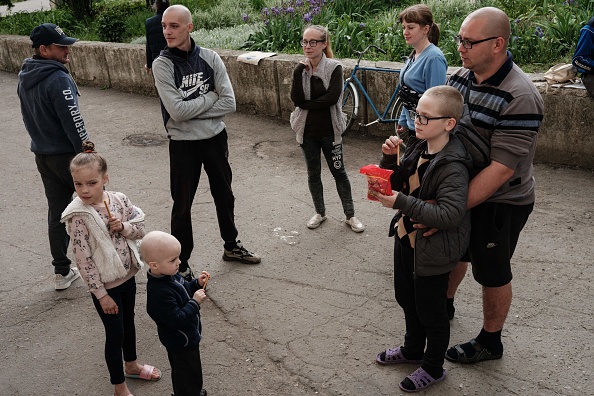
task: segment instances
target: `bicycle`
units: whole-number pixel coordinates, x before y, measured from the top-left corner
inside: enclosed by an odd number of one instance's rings
[[[397,96],[400,89],[400,82],[396,87],[391,96],[390,100],[381,114],[359,79],[357,75],[358,72],[367,70],[376,72],[395,73],[400,74],[401,69],[392,69],[376,67],[359,66],[364,55],[373,48],[386,55],[386,51],[375,45],[370,45],[362,51],[358,51],[353,48],[350,36],[346,36],[352,52],[358,56],[358,60],[351,73],[350,77],[345,80],[343,89],[342,110],[347,116],[346,127],[342,134],[343,136],[350,130],[358,116],[360,103],[359,94],[359,90],[361,92],[378,118],[366,124],[361,122],[358,126],[367,127],[376,123],[395,123],[395,134],[404,141],[403,148],[409,141],[410,137],[407,132],[405,135],[397,132],[398,120],[402,112],[403,106],[402,100]],[[406,61],[408,57],[402,57]]]

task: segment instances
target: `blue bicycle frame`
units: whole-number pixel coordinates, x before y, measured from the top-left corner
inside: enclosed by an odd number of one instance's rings
[[[355,83],[355,84],[363,94],[367,102],[371,107],[378,119],[368,124],[363,124],[364,127],[377,123],[393,123],[398,121],[398,118],[395,119],[389,118],[389,113],[392,106],[395,102],[400,88],[400,84],[398,84],[387,105],[382,115],[375,105],[361,82],[357,76],[357,71],[364,70],[392,73],[400,73],[401,69],[392,69],[373,67],[362,67],[356,64],[349,78],[345,81],[345,85],[343,87],[343,91],[345,90],[350,81]]]

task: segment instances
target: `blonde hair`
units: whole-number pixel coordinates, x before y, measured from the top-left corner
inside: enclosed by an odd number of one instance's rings
[[[333,53],[329,36],[329,33],[328,28],[320,25],[308,25],[304,30],[304,32],[309,29],[313,29],[318,31],[322,33],[322,35],[321,40],[325,42],[326,46],[324,50],[324,54],[325,54],[327,58],[333,58]]]
[[[93,142],[89,141],[83,141],[82,146],[83,152],[79,153],[71,160],[70,165],[70,171],[71,173],[81,168],[88,167],[94,167],[100,174],[104,175],[107,171],[107,164],[105,158],[101,155],[95,151],[95,146]]]
[[[433,107],[440,115],[454,118],[458,123],[463,113],[464,103],[464,99],[461,93],[455,87],[444,85],[435,86],[424,92],[423,96],[427,96],[435,100]]]

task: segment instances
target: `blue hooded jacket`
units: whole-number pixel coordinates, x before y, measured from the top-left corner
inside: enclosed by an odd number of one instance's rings
[[[78,105],[78,89],[67,69],[63,64],[57,61],[35,57],[25,59],[19,74],[17,92],[20,99],[22,116],[26,128],[31,138],[31,151],[37,154],[52,155],[71,153],[77,153],[82,151],[82,142],[88,140],[88,135]]]
[[[171,350],[180,349],[196,345],[201,341],[200,305],[191,297],[200,287],[197,279],[187,283],[179,273],[171,276],[154,276],[148,270],[147,295],[147,311],[150,317],[156,322],[160,341],[166,348]]]
[[[577,68],[580,73],[594,73],[594,17],[592,17],[580,31],[580,37],[576,46],[572,61],[573,65]]]

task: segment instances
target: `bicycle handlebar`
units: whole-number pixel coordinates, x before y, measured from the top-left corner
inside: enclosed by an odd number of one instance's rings
[[[351,37],[347,35],[345,36],[349,44],[349,46],[352,52],[359,56],[360,59],[364,54],[365,54],[372,48],[374,48],[380,52],[385,55],[386,51],[375,45],[370,45],[366,47],[363,51],[358,51],[353,48],[351,38]]]

